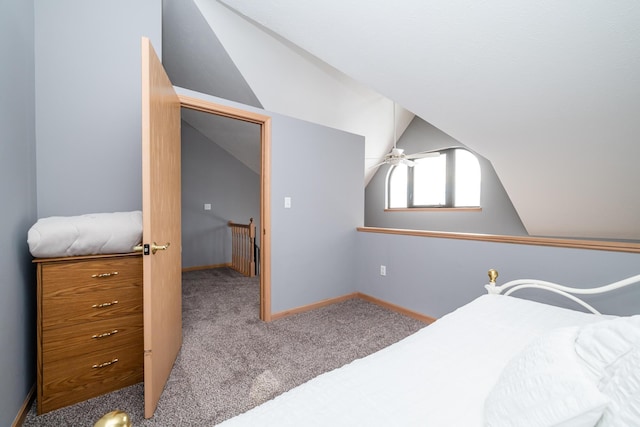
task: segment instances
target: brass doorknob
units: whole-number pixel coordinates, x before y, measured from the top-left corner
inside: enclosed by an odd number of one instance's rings
[[[169,242],[164,245],[159,245],[155,242],[151,245],[138,245],[134,246],[133,249],[134,252],[144,252],[145,255],[148,255],[149,247],[150,247],[152,253],[154,254],[159,250],[167,250],[170,245],[170,243]],[[148,248],[145,250],[145,246]]]
[[[157,243],[155,241],[151,246],[152,253],[154,254],[159,250],[167,250],[170,244],[168,241],[165,245],[157,245]]]

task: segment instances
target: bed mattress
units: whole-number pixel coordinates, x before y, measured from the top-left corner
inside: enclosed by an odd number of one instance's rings
[[[224,427],[289,426],[464,426],[483,426],[483,410],[486,397],[509,360],[531,341],[551,329],[568,326],[579,326],[604,319],[597,316],[502,295],[484,295],[395,344],[378,352],[333,371],[321,375],[247,412],[220,424]]]
[[[132,248],[141,242],[142,234],[142,211],[132,211],[130,212],[98,213],[75,216],[56,216],[39,219],[28,231],[27,240],[30,252],[34,257],[41,258],[74,256],[122,253],[132,252]]]

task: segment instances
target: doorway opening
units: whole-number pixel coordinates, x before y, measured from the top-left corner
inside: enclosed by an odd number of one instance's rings
[[[260,271],[259,277],[260,287],[260,319],[264,321],[271,321],[270,272],[270,180],[271,117],[267,116],[183,95],[178,95],[181,107],[206,113],[238,120],[259,125],[260,145],[260,214],[258,231],[260,243],[259,259]]]

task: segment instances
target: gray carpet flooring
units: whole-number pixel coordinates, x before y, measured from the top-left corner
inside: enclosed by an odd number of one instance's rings
[[[259,282],[257,278],[246,278],[230,269],[217,269],[187,272],[183,274],[183,345],[153,418],[145,420],[143,416],[143,387],[142,383],[39,416],[35,413],[35,404],[29,409],[24,426],[92,426],[105,413],[118,409],[128,412],[135,426],[212,426],[249,409],[324,372],[334,369],[385,347],[424,327],[423,323],[359,299],[354,299],[266,323],[259,320]]]

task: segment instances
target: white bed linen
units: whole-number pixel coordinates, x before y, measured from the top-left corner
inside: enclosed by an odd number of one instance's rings
[[[43,258],[102,254],[125,253],[132,252],[133,247],[142,241],[142,211],[132,211],[130,212],[96,213],[74,216],[54,216],[40,219],[29,229],[27,239],[30,252],[33,256]]]
[[[222,427],[293,426],[461,426],[470,427],[483,425],[483,410],[485,399],[507,362],[533,339],[554,328],[574,325],[579,326],[606,318],[516,298],[497,295],[484,295],[395,344],[364,358],[317,377],[243,414],[221,423]]]

